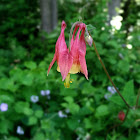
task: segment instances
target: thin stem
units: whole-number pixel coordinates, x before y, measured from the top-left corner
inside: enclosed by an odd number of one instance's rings
[[[117,92],[124,102],[128,108],[132,108],[126,101],[123,97],[122,95],[117,88],[113,82],[104,64],[102,61],[102,60],[98,52],[95,44],[93,40],[93,45],[98,58],[107,76],[110,81]]]
[[[140,119],[136,119],[138,120],[135,120],[129,129],[129,136],[128,134],[129,138],[131,134],[131,131],[134,126],[137,122],[140,122]]]
[[[71,28],[69,38],[69,50],[71,50],[71,41],[73,29],[76,25],[76,24],[83,23],[79,21],[78,21],[74,23]]]
[[[107,140],[107,136],[110,131],[115,128],[123,124],[125,121],[127,117],[129,110],[129,108],[128,108],[126,113],[124,121],[118,124],[116,124],[110,128],[108,130],[106,134],[105,140]]]
[[[140,95],[140,90],[139,88],[138,93],[136,103],[136,108],[138,108],[139,99]]]

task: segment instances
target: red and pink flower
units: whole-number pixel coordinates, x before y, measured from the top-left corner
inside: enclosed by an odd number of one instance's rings
[[[84,23],[80,23],[76,24],[75,29],[74,29],[70,45],[70,51],[67,47],[65,40],[64,31],[66,27],[66,23],[63,21],[62,20],[61,28],[61,32],[59,37],[56,43],[55,50],[54,58],[53,59],[49,66],[48,71],[48,75],[51,68],[55,61],[57,61],[57,71],[60,72],[61,72],[62,77],[62,81],[66,80],[64,85],[68,88],[70,85],[70,74],[75,74],[79,72],[82,72],[85,76],[87,80],[88,78],[88,74],[86,62],[85,58],[86,52],[86,44],[84,34],[85,34],[86,26]],[[87,40],[87,41],[91,43],[91,40]],[[77,35],[76,32],[76,30],[77,31]],[[75,35],[76,34],[76,37]]]

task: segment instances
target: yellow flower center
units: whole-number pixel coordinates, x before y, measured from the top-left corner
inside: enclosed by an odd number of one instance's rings
[[[81,66],[80,68],[80,64],[79,64],[75,63],[77,64],[72,64],[72,66],[67,76],[66,75],[65,83],[64,84],[65,88],[69,88],[70,87],[70,83],[72,83],[73,79],[70,79],[70,74],[75,74],[79,72],[80,72]],[[60,68],[58,64],[57,69],[57,71],[60,72]]]
[[[72,66],[69,72],[71,74],[75,74],[79,72],[80,72],[80,67],[81,69],[80,64],[72,64]],[[57,71],[60,72],[60,68],[58,64],[57,69]]]
[[[70,80],[70,73],[68,73],[67,78],[66,76],[65,83],[64,84],[65,88],[69,88],[70,86],[71,81]]]

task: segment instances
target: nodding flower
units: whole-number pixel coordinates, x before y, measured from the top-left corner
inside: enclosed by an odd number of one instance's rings
[[[59,37],[56,43],[55,50],[54,58],[53,59],[49,66],[47,75],[49,72],[51,68],[55,61],[57,61],[57,71],[61,73],[62,77],[62,81],[66,80],[64,84],[66,88],[69,88],[70,86],[70,82],[71,82],[70,78],[70,74],[75,74],[81,72],[85,75],[85,76],[88,81],[88,74],[86,62],[85,58],[86,52],[86,43],[84,35],[85,34],[86,26],[85,24],[80,22],[75,25],[75,29],[74,29],[70,44],[70,51],[67,47],[65,40],[64,31],[66,27],[66,23],[63,21],[62,20],[61,28],[61,32]],[[77,35],[76,33],[77,30]]]

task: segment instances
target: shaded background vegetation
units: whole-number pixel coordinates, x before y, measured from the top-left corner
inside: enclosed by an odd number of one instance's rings
[[[104,0],[80,0],[76,1],[68,0],[61,0],[57,1],[57,7],[58,23],[55,29],[48,33],[41,29],[41,22],[40,1],[17,0],[13,1],[5,0],[1,0],[0,9],[0,69],[0,137],[1,140],[61,140],[104,140],[106,136],[108,140],[140,140],[140,109],[130,109],[125,121],[122,125],[117,126],[121,121],[118,117],[118,112],[123,111],[126,115],[127,108],[119,96],[113,89],[98,60],[93,48],[87,47],[87,53],[86,58],[89,75],[89,82],[85,79],[84,75],[80,74],[72,75],[73,82],[69,89],[64,88],[64,84],[62,81],[61,74],[56,71],[56,63],[52,68],[47,78],[47,70],[55,51],[55,43],[60,33],[61,21],[65,20],[67,27],[65,31],[66,42],[68,46],[69,32],[72,24],[80,19],[86,24],[96,44],[98,50],[113,80],[117,87],[122,93],[127,102],[133,107],[136,103],[136,99],[140,83],[140,11],[140,0],[120,0],[120,7],[114,9],[116,18],[110,18],[108,4],[112,1]]]

